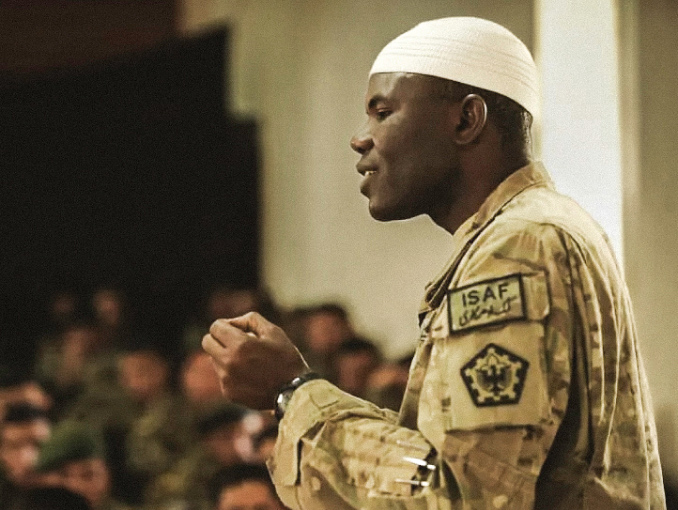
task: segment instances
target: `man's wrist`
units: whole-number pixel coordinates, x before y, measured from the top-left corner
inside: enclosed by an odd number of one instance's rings
[[[318,373],[310,371],[296,377],[291,381],[280,389],[276,397],[274,405],[274,412],[277,419],[279,421],[283,418],[294,391],[307,382],[313,380],[322,378]]]

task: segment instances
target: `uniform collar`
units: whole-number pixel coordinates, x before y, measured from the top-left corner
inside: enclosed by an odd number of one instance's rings
[[[424,299],[421,305],[419,313],[420,319],[428,312],[436,308],[440,304],[450,282],[450,277],[464,252],[466,248],[485,227],[497,216],[504,206],[524,190],[534,186],[541,186],[553,189],[554,185],[548,173],[541,162],[533,162],[512,173],[490,193],[476,213],[467,219],[453,234],[453,241],[454,249],[453,254],[441,273],[431,282],[427,285]]]

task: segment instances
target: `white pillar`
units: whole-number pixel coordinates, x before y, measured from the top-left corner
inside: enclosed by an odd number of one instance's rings
[[[535,54],[542,76],[542,114],[537,123],[539,130],[537,150],[554,180],[559,191],[574,198],[600,223],[608,234],[619,258],[622,258],[622,174],[620,132],[619,94],[616,2],[612,0],[535,0],[536,49]]]

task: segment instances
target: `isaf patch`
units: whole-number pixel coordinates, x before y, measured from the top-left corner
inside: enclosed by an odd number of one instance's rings
[[[468,361],[461,369],[461,376],[468,391],[475,405],[481,407],[515,404],[519,402],[525,383],[529,362],[521,357],[491,342]]]
[[[525,302],[522,278],[520,274],[516,274],[500,278],[485,281],[448,291],[448,316],[451,333],[457,332],[468,329],[507,321],[525,318]]]

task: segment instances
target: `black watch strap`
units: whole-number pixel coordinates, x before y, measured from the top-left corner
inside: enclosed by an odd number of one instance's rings
[[[275,402],[274,409],[277,420],[280,421],[284,415],[288,404],[292,396],[293,392],[305,383],[309,381],[322,378],[317,372],[307,372],[293,379],[290,383],[285,385],[278,393]]]

